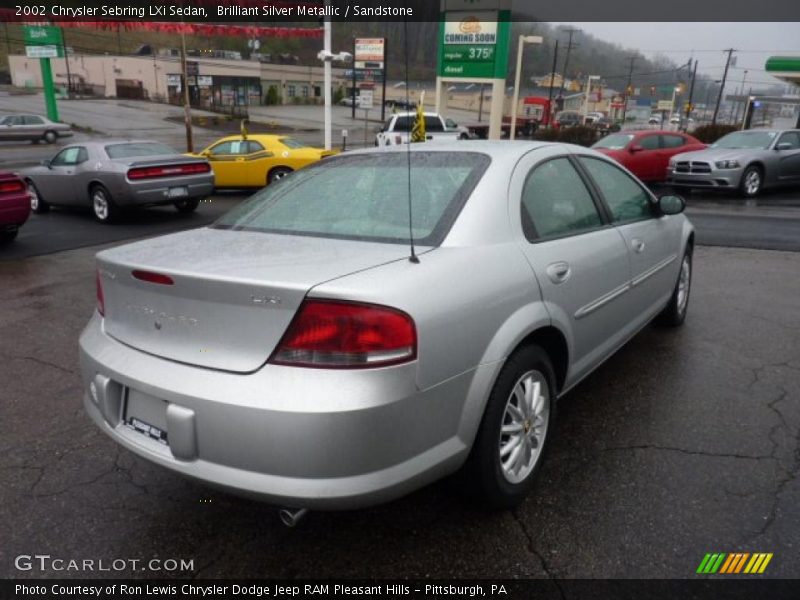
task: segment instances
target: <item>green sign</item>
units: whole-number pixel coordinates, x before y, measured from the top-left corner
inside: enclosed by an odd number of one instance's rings
[[[26,56],[33,58],[48,58],[63,57],[63,38],[61,28],[49,26],[24,26],[24,38],[26,49]]]
[[[453,78],[489,78],[502,79],[506,77],[508,54],[508,43],[510,31],[510,11],[485,11],[451,11],[444,14],[440,24],[438,73],[440,77]]]

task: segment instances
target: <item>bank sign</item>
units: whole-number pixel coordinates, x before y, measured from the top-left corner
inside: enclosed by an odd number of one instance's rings
[[[505,78],[506,74],[508,54],[509,23],[507,11],[450,11],[445,13],[440,25],[439,55],[438,72],[439,76],[449,78]]]
[[[63,39],[60,27],[44,26],[24,26],[24,37],[26,52],[26,56],[30,58],[48,58],[63,57]]]

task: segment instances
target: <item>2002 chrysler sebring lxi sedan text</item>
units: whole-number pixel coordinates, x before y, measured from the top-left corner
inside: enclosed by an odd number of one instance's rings
[[[519,502],[530,488],[551,428],[556,400],[656,316],[675,326],[684,320],[690,288],[693,230],[678,196],[655,198],[635,178],[597,152],[573,146],[519,142],[464,142],[451,144],[358,152],[333,157],[295,173],[251,197],[212,226],[106,250],[97,255],[97,310],[80,339],[86,411],[119,444],[155,463],[230,491],[298,508],[349,508],[387,501],[466,466],[471,481],[489,504],[503,508]],[[419,262],[410,257],[408,187],[412,186],[413,232]]]

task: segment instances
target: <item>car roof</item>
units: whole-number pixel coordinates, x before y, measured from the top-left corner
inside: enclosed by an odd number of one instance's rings
[[[372,147],[350,151],[337,156],[344,156],[370,154],[376,154],[414,152],[469,152],[487,154],[493,159],[504,160],[516,160],[531,150],[551,146],[571,146],[568,144],[519,140],[510,141],[506,140],[450,140],[432,143],[419,143]],[[589,149],[578,147],[583,150]]]
[[[137,139],[128,139],[110,138],[112,139],[93,140],[89,140],[81,142],[76,142],[66,145],[61,149],[78,146],[84,147],[103,148],[109,145],[122,144],[142,143],[149,144],[160,144],[170,147],[175,153],[179,153],[178,151],[167,144],[155,140]]]
[[[278,141],[283,138],[292,137],[287,134],[258,134],[248,133],[246,138],[239,134],[225,136],[211,143],[216,143],[226,141],[241,141],[253,139],[253,140],[268,141]]]

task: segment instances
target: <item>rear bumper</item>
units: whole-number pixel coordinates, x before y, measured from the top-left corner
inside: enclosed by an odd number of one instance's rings
[[[0,201],[0,230],[15,229],[26,222],[30,214],[30,198],[27,193],[4,197]]]
[[[206,174],[188,177],[155,179],[146,181],[127,181],[120,194],[114,194],[114,201],[123,206],[142,206],[168,204],[178,200],[192,200],[205,198],[213,194],[214,184],[213,171]],[[170,189],[186,188],[187,195],[179,197],[170,197]]]
[[[482,370],[471,371],[422,392],[415,385],[416,363],[365,371],[305,369],[267,365],[251,374],[236,374],[185,365],[145,354],[114,340],[104,332],[101,318],[96,313],[79,339],[85,410],[98,426],[115,441],[145,459],[189,477],[233,493],[283,505],[321,509],[348,509],[389,501],[455,471],[466,458],[470,446],[459,437],[463,408],[469,394],[470,384]],[[165,410],[168,446],[137,432],[123,422],[130,388],[157,399],[158,410]],[[98,394],[97,402],[88,391],[93,381]]]

